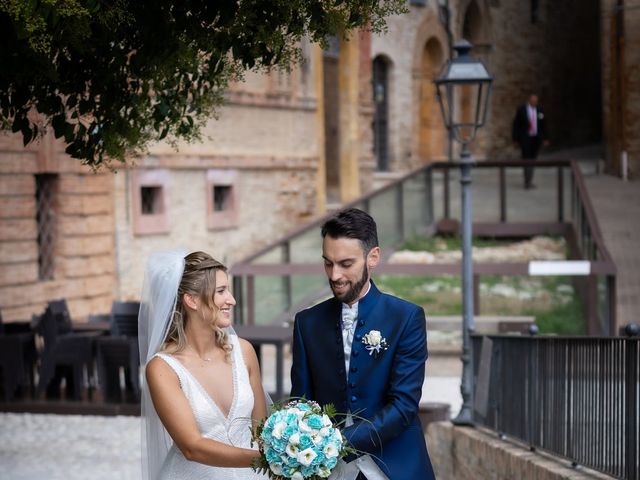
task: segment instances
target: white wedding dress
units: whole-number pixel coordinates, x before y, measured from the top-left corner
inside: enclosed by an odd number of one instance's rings
[[[230,334],[229,339],[232,346],[232,366],[234,395],[228,418],[227,418],[201,385],[179,360],[170,355],[162,353],[155,354],[172,367],[179,379],[181,387],[190,404],[199,429],[204,437],[239,447],[251,448],[251,417],[254,404],[253,393],[237,336]],[[187,460],[174,443],[170,449],[163,464],[158,479],[163,480],[244,480],[265,479],[268,477],[255,473],[251,468],[232,468],[214,467]]]

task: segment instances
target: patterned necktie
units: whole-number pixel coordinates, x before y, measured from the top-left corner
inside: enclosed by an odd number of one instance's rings
[[[343,308],[342,315],[342,329],[347,332],[347,335],[349,342],[352,340],[353,334],[353,324],[356,319],[356,308]]]

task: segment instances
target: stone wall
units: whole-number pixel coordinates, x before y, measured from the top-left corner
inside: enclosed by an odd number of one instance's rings
[[[511,143],[511,124],[517,106],[525,102],[530,92],[538,92],[542,106],[547,114],[550,139],[554,148],[598,142],[601,138],[601,103],[599,7],[597,0],[539,1],[535,16],[530,1],[450,0],[452,37],[454,42],[464,37],[476,45],[471,54],[483,60],[494,77],[491,106],[486,124],[470,147],[477,158],[516,158],[520,155]],[[372,38],[372,57],[383,54],[392,64],[390,88],[390,152],[392,169],[408,170],[426,161],[446,158],[446,141],[441,140],[446,134],[441,124],[440,113],[436,107],[424,111],[425,102],[435,104],[434,90],[428,86],[448,57],[447,35],[437,13],[437,2],[429,2],[427,7],[411,6],[409,13],[390,18],[388,33]],[[434,149],[421,147],[421,143],[437,143]],[[434,123],[424,126],[425,121]]]
[[[470,480],[483,479],[502,480],[525,479],[548,480],[567,480],[608,479],[613,478],[585,468],[571,469],[569,462],[549,455],[532,451],[518,444],[499,439],[495,433],[479,428],[455,427],[449,422],[433,422],[427,427],[426,442],[437,480]]]
[[[628,158],[629,175],[636,178],[640,177],[640,52],[637,47],[640,41],[640,9],[628,2],[623,2],[623,9],[617,9],[617,0],[601,0],[600,17],[601,33],[602,81],[603,116],[604,135],[606,143],[607,170],[618,176],[622,176],[621,154],[626,151]]]
[[[231,160],[237,167],[237,179],[235,185],[237,205],[237,223],[234,227],[212,230],[207,223],[206,169],[202,164],[217,167],[222,161],[202,161],[198,167],[188,168],[173,165],[167,191],[166,204],[169,228],[166,232],[136,235],[132,223],[131,187],[133,171],[121,171],[115,178],[118,257],[118,280],[117,297],[122,300],[139,298],[142,283],[144,264],[147,257],[153,251],[181,247],[191,251],[200,250],[206,251],[224,263],[230,265],[270,242],[306,220],[315,212],[315,171],[309,167],[310,160],[291,161],[296,167],[264,159],[239,159]]]
[[[1,135],[0,140],[0,308],[4,321],[29,321],[32,315],[42,313],[48,301],[60,298],[66,298],[73,320],[81,320],[91,313],[109,311],[115,284],[115,255],[113,238],[114,218],[111,173],[94,174],[91,170],[64,154],[64,147],[49,136],[27,148],[22,147],[22,139],[14,135]],[[36,174],[51,174],[52,185],[51,212],[55,227],[52,232],[53,252],[53,274],[44,276],[39,271],[38,222],[38,208],[36,198]]]
[[[202,142],[179,145],[178,150],[166,144],[155,145],[146,157],[137,161],[135,168],[122,170],[114,178],[117,227],[118,281],[116,296],[120,299],[135,299],[139,297],[146,257],[153,251],[176,247],[206,251],[229,266],[317,215],[318,154],[317,107],[313,61],[290,72],[275,70],[268,74],[247,73],[243,82],[232,85],[227,94],[227,101],[216,119],[209,122],[205,128]],[[164,204],[167,228],[149,234],[136,231],[135,195],[139,195],[134,178],[144,172],[162,172],[166,177]],[[215,226],[207,219],[210,212],[207,176],[212,170],[233,178],[234,208],[233,221],[227,225]]]

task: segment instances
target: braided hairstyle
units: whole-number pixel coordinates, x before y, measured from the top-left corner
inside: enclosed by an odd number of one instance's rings
[[[225,350],[228,357],[232,349],[225,331],[217,326],[218,310],[214,303],[214,296],[216,288],[216,272],[220,270],[226,273],[228,268],[205,252],[198,251],[191,253],[185,257],[185,267],[177,293],[177,299],[175,311],[162,349],[169,353],[177,353],[183,350],[187,345],[185,329],[188,318],[183,299],[184,294],[189,294],[199,298],[203,304],[212,309],[214,313],[210,321],[210,325],[215,335],[215,344]]]

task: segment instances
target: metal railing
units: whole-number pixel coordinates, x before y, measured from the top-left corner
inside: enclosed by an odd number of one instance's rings
[[[476,163],[473,172],[474,203],[473,208],[473,231],[475,236],[504,237],[525,237],[537,235],[557,235],[567,238],[570,259],[584,259],[590,261],[590,274],[583,277],[573,277],[584,306],[588,334],[613,335],[616,328],[615,305],[615,284],[616,268],[604,244],[577,162],[566,160],[538,160],[535,165],[537,177],[544,181],[549,191],[543,198],[544,206],[530,209],[531,193],[522,189],[522,168],[529,163],[519,161],[485,161]],[[329,293],[322,268],[320,226],[329,216],[323,216],[289,234],[232,266],[234,289],[238,302],[236,321],[248,324],[281,324],[290,321],[294,313]],[[390,252],[408,238],[418,233],[457,231],[459,221],[452,212],[460,213],[458,176],[458,164],[454,162],[437,162],[420,168],[378,190],[372,192],[345,206],[355,206],[370,212],[377,221],[382,252]],[[376,269],[376,275],[461,275],[460,264],[391,264],[384,261]],[[485,275],[529,275],[529,264],[525,262],[497,263],[475,263],[476,314],[480,314],[479,279]]]
[[[622,479],[640,480],[640,338],[606,337],[568,337],[474,336],[475,384],[475,422],[507,436],[525,442],[532,450],[540,449],[570,460],[574,466],[582,465]]]

